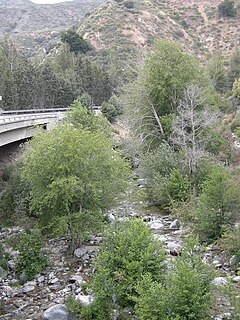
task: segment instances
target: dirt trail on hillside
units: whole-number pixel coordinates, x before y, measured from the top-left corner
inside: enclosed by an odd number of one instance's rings
[[[198,5],[198,10],[201,15],[202,16],[204,20],[205,26],[208,26],[209,24],[209,20],[203,7],[204,6]]]

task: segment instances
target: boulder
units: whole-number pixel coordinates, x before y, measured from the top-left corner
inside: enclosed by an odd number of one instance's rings
[[[214,285],[218,286],[222,286],[227,284],[227,282],[226,278],[222,277],[217,277],[213,279],[212,282]]]
[[[48,309],[43,313],[42,318],[44,320],[76,320],[74,319],[76,318],[69,314],[69,312],[65,304],[58,304],[53,306]]]
[[[178,219],[174,219],[176,220],[172,221],[169,227],[169,230],[179,230],[180,226],[180,223]]]
[[[74,252],[74,256],[78,258],[80,258],[86,254],[87,252],[87,248],[85,247],[81,247],[83,248],[77,248]]]

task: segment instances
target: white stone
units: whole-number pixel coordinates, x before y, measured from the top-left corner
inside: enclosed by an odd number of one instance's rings
[[[233,277],[232,281],[236,283],[240,283],[240,276],[237,276]]]
[[[93,297],[90,295],[83,295],[79,294],[76,296],[76,300],[77,300],[81,301],[84,305],[88,305],[92,303],[93,301]]]
[[[72,275],[69,279],[69,281],[73,282],[77,282],[80,286],[83,282],[84,283],[83,277],[79,275]]]
[[[162,222],[156,221],[152,221],[147,224],[150,228],[152,230],[160,230],[164,228],[164,224]]]
[[[218,286],[222,286],[227,284],[227,282],[226,278],[222,277],[217,277],[213,279],[212,282],[213,284]]]

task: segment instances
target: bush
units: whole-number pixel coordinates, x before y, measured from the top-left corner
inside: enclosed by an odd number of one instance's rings
[[[237,13],[237,11],[234,5],[234,1],[232,0],[225,0],[219,4],[218,7],[219,14],[224,17],[234,17]]]
[[[240,226],[236,226],[235,228],[228,228],[224,233],[222,238],[220,242],[226,252],[228,257],[230,257],[234,255],[236,259],[236,264],[240,263],[240,245],[239,247],[240,241]]]
[[[137,295],[136,288],[139,281],[149,273],[152,279],[160,281],[163,275],[164,265],[163,263],[164,257],[159,241],[155,240],[149,230],[141,220],[133,220],[114,224],[107,233],[96,261],[96,272],[94,275],[93,286],[97,299],[105,300],[111,302],[113,297],[116,303],[122,307],[134,304],[135,299]]]
[[[142,158],[140,166],[140,174],[146,178],[146,184],[147,192],[151,201],[155,204],[163,208],[168,206],[175,202],[184,201],[188,198],[190,194],[191,182],[187,175],[183,174],[180,169],[177,168],[177,156],[169,145],[165,144],[161,144],[156,150],[152,152],[147,154]]]
[[[88,93],[83,93],[78,99],[78,100],[82,106],[83,107],[89,109],[87,110],[92,110],[94,105],[93,101],[91,97]]]
[[[16,272],[19,273],[24,272],[29,280],[33,279],[36,274],[44,270],[47,266],[47,257],[43,253],[42,247],[43,243],[40,236],[40,232],[36,231],[26,232],[22,234],[16,248],[19,252],[18,259],[16,265]]]
[[[0,216],[4,219],[4,223],[9,222],[13,223],[14,219],[14,214],[17,218],[20,214],[28,214],[29,210],[29,191],[28,184],[22,180],[19,173],[20,168],[17,164],[15,167],[11,167],[11,171],[10,175],[7,179],[7,184],[5,188],[0,195]]]
[[[9,255],[5,252],[2,244],[0,242],[0,267],[4,269],[5,270],[7,270],[7,262],[9,258]]]
[[[196,320],[211,319],[210,313],[212,296],[211,287],[212,274],[208,267],[201,261],[201,253],[196,245],[191,241],[187,247],[182,251],[182,256],[177,259],[169,272],[166,276],[164,283],[155,282],[151,279],[147,277],[143,279],[142,283],[138,287],[139,298],[137,300],[137,310],[136,312],[139,320],[147,320],[151,319],[158,320],[167,319],[169,320],[192,319]]]
[[[192,211],[195,218],[195,226],[199,236],[208,241],[212,241],[218,239],[223,233],[225,226],[232,226],[238,218],[240,201],[239,198],[239,183],[232,179],[229,173],[224,170],[224,168],[216,168],[203,183],[201,192],[198,198],[196,198],[192,205]]]
[[[114,96],[112,96],[107,102],[103,102],[101,110],[103,114],[108,120],[111,123],[115,121],[117,117],[118,116],[122,114],[122,111],[120,106],[118,102],[116,97]]]

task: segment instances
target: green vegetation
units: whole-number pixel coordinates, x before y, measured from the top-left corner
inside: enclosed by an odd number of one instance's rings
[[[233,17],[237,14],[237,10],[236,10],[234,1],[232,0],[225,0],[219,4],[218,7],[219,14],[224,17]]]
[[[94,226],[99,219],[99,215],[111,206],[114,202],[118,194],[126,188],[126,180],[128,177],[128,165],[117,153],[112,151],[112,144],[110,140],[104,136],[99,130],[93,131],[85,129],[80,125],[76,128],[67,123],[33,138],[28,144],[27,149],[22,158],[22,178],[26,180],[29,186],[30,194],[30,211],[39,218],[41,227],[53,229],[60,225],[63,230],[66,228],[70,233],[72,241],[72,250],[75,246],[77,241],[82,241],[85,233],[91,224]]]
[[[211,314],[212,294],[211,285],[212,273],[208,267],[201,261],[201,253],[197,251],[200,250],[191,239],[183,250],[181,257],[177,259],[172,268],[166,275],[163,283],[155,282],[151,279],[146,277],[142,282],[138,288],[139,298],[137,301],[137,311],[138,319],[144,320],[153,319],[159,320],[164,319],[211,319]]]
[[[19,254],[16,266],[16,272],[21,273],[23,272],[28,280],[33,280],[34,276],[42,271],[46,268],[47,264],[47,258],[44,254],[42,250],[43,242],[42,243],[40,232],[36,230],[34,230],[28,233],[22,233],[18,242],[16,248],[19,252]]]
[[[62,33],[61,38],[62,42],[66,43],[68,44],[70,48],[70,52],[74,52],[76,54],[81,53],[85,54],[86,53],[92,49],[89,43],[80,36],[79,35],[77,32],[72,29],[69,29]]]

